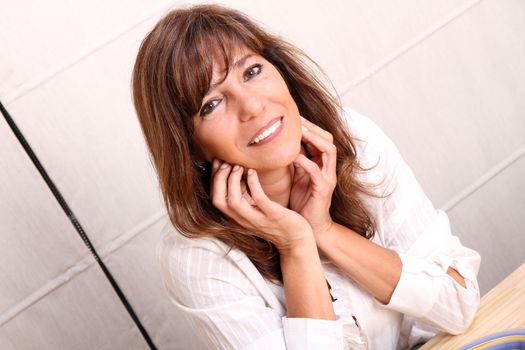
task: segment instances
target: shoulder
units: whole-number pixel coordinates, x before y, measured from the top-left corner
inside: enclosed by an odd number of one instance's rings
[[[358,158],[369,158],[373,157],[377,158],[381,153],[387,156],[399,157],[399,153],[397,148],[393,142],[379,126],[370,118],[348,107],[343,107],[343,120],[353,140],[358,154]]]
[[[168,222],[161,231],[161,236],[157,248],[157,258],[161,273],[163,283],[170,296],[177,304],[189,307],[200,307],[216,305],[241,295],[256,293],[252,284],[240,266],[246,263],[247,256],[238,249],[231,249],[223,242],[213,237],[189,238],[184,236],[179,232]]]
[[[190,238],[185,236],[176,230],[174,226],[168,221],[162,229],[160,235],[160,240],[157,247],[157,257],[161,264],[166,264],[174,260],[181,260],[182,257],[195,259],[204,256],[209,259],[225,257],[234,261],[242,260],[246,257],[244,253],[237,249],[230,249],[230,247],[219,239],[212,237],[204,237]]]
[[[223,252],[227,245],[217,239],[210,237],[189,238],[178,232],[174,226],[168,221],[162,229],[160,233],[161,239],[159,245],[159,250],[180,250],[194,248],[201,248],[207,250],[218,252]]]
[[[361,168],[369,170],[356,174],[363,182],[377,186],[381,193],[387,193],[388,189],[387,186],[398,171],[400,165],[403,164],[403,160],[395,144],[373,120],[362,114],[348,107],[343,107],[343,119],[352,139],[355,149],[357,159]]]
[[[343,111],[342,114],[344,122],[346,122],[346,126],[352,136],[357,140],[369,143],[371,142],[373,143],[379,141],[385,142],[388,138],[383,131],[373,120],[366,116],[349,107],[343,107]]]

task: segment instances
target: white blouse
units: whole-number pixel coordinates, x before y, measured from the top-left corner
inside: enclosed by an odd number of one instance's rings
[[[445,213],[434,208],[390,139],[369,119],[350,109],[344,109],[350,133],[354,137],[359,162],[366,168],[376,165],[373,169],[359,174],[362,181],[378,185],[377,190],[390,195],[384,198],[366,198],[365,203],[376,220],[377,230],[372,242],[398,252],[402,262],[401,276],[388,305],[384,305],[362,289],[329,261],[322,259],[325,276],[331,287],[331,295],[337,299],[333,304],[337,321],[302,318],[287,318],[285,297],[283,288],[264,279],[243,252],[235,249],[225,256],[229,248],[220,240],[209,238],[189,239],[181,235],[169,223],[163,230],[158,253],[164,284],[172,301],[188,319],[198,337],[211,349],[380,349],[406,349],[426,341],[439,330],[455,334],[465,331],[472,321],[479,304],[479,290],[476,278],[481,258],[478,253],[462,245],[457,237],[451,234],[449,222]],[[449,266],[455,269],[464,277],[467,288],[462,287],[446,273]]]

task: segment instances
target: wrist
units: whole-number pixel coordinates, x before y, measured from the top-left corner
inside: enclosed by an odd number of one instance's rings
[[[332,230],[335,223],[332,220],[330,216],[325,222],[319,223],[312,225],[312,229],[315,237],[319,237],[328,233]]]
[[[317,246],[318,246],[322,251],[324,247],[332,245],[334,240],[336,239],[336,232],[338,224],[330,220],[330,222],[321,230],[316,230],[314,235]]]
[[[311,254],[312,251],[317,251],[316,241],[313,235],[310,234],[303,237],[287,243],[287,244],[282,246],[278,248],[281,260],[285,259],[289,257],[293,258]]]

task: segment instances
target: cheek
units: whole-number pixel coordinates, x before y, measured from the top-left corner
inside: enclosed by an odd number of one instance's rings
[[[208,141],[210,140],[210,139],[205,132],[195,130],[193,137],[193,142],[198,148],[201,154],[205,159],[209,160],[210,158],[209,156],[213,149],[213,143]]]
[[[211,160],[213,157],[213,152],[209,145],[198,144],[202,155],[207,161],[211,161]]]
[[[237,134],[238,130],[237,125],[233,124],[225,115],[218,113],[194,127],[194,140],[196,144],[200,149],[205,159],[210,161],[215,157],[226,161],[237,153],[236,140],[239,138]]]
[[[220,157],[221,152],[222,153],[220,148],[220,144],[216,142],[207,140],[209,141],[204,142],[200,141],[197,141],[197,145],[198,145],[200,149],[202,154],[206,160],[210,161],[215,157]]]
[[[289,122],[288,137],[289,139],[294,141],[295,142],[300,143],[302,138],[302,125],[298,111],[294,111],[292,116],[290,117]]]
[[[227,161],[235,152],[234,147],[230,140],[230,135],[225,134],[219,130],[214,131],[216,132],[203,133],[199,135],[195,138],[196,142],[200,149],[203,155],[206,160],[211,161],[214,157]]]

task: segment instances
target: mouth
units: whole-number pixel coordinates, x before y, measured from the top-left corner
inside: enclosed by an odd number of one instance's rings
[[[248,146],[256,146],[264,144],[269,142],[279,134],[282,129],[283,123],[283,116],[281,116],[273,119],[266,125],[262,128],[258,130],[254,137],[253,136],[250,142],[249,142]]]

